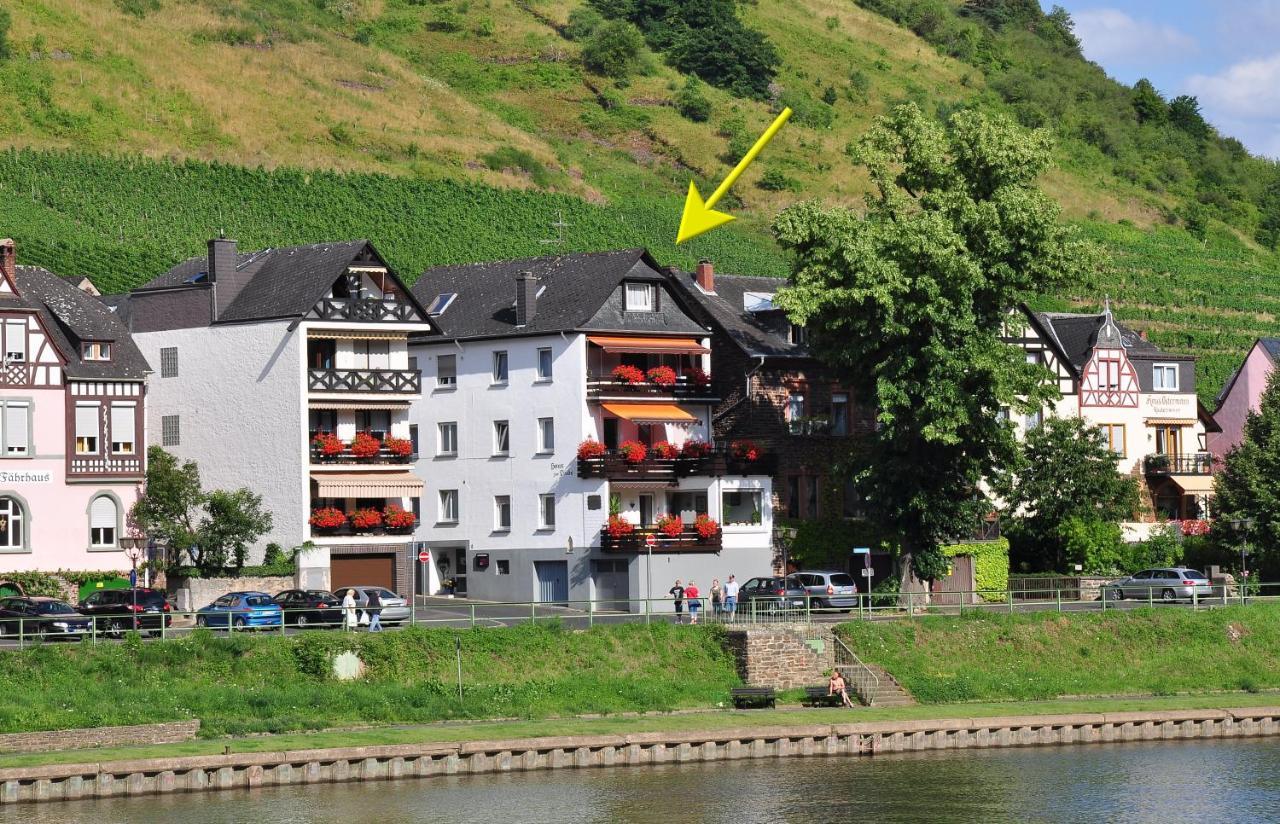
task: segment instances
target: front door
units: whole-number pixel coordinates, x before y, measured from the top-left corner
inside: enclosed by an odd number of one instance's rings
[[[1156,431],[1156,454],[1175,455],[1180,454],[1180,438],[1181,428],[1177,426],[1157,426]]]
[[[648,527],[652,525],[654,520],[654,494],[639,494],[639,504],[640,524],[644,527]]]
[[[534,565],[538,588],[537,593],[539,602],[550,603],[563,603],[568,601],[568,566],[566,561],[535,561]]]
[[[625,610],[627,606],[628,588],[628,561],[620,559],[592,560],[592,576],[598,608],[606,610]]]

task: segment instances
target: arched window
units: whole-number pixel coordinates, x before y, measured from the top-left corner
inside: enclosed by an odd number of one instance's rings
[[[92,500],[89,511],[90,545],[95,548],[113,548],[117,546],[118,517],[119,510],[116,501],[108,495],[100,495]]]
[[[24,547],[25,514],[22,505],[17,499],[10,497],[0,497],[0,549],[20,549]]]

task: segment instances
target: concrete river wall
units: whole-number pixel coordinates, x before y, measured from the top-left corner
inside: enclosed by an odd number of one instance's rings
[[[562,737],[446,744],[417,744],[167,758],[0,769],[0,804],[98,798],[329,782],[360,781],[533,770],[628,766],[781,757],[871,755],[875,753],[1280,735],[1280,706],[1238,709],[969,718],[725,729],[718,731]]]

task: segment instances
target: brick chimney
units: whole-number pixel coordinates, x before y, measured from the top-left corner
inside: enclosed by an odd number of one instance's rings
[[[516,278],[516,326],[526,326],[536,316],[536,310],[538,279],[529,271],[525,271],[518,274]]]
[[[208,280],[212,285],[212,296],[214,313],[214,319],[220,316],[238,295],[248,279],[244,274],[237,271],[237,240],[220,237],[208,240],[208,249],[207,266]]]
[[[16,253],[14,240],[8,238],[0,239],[0,274],[8,284],[10,289],[16,293]]]
[[[699,261],[695,270],[695,281],[700,289],[706,293],[715,294],[714,275],[714,267],[710,260],[704,259]]]

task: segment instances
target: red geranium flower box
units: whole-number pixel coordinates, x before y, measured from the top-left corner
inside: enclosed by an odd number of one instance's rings
[[[633,465],[642,463],[647,458],[647,450],[643,443],[633,440],[629,440],[622,443],[619,448],[619,452],[627,463]]]
[[[374,529],[383,525],[383,513],[373,508],[365,508],[357,510],[352,514],[351,519],[352,524],[355,529],[365,531]]]
[[[613,369],[611,374],[615,380],[627,384],[640,384],[644,382],[645,377],[643,372],[639,368],[629,365],[619,365]]]
[[[683,446],[681,450],[681,457],[688,458],[702,458],[711,454],[711,446],[707,442],[700,440],[689,440]]]
[[[720,525],[706,513],[697,514],[694,525],[700,539],[705,541],[713,538],[720,532]]]
[[[341,440],[331,433],[320,433],[312,440],[312,447],[318,451],[325,457],[333,457],[342,453],[345,447]]]
[[[657,519],[655,525],[658,531],[667,537],[672,538],[676,538],[680,537],[684,530],[684,525],[682,520],[679,516],[673,515],[663,515]]]
[[[667,460],[676,458],[679,454],[679,449],[667,441],[660,441],[653,444],[649,449],[650,453],[656,458]]]
[[[675,385],[677,381],[677,375],[673,368],[666,366],[656,366],[648,370],[646,374],[649,381],[659,386],[666,387],[670,387]]]
[[[383,441],[383,445],[393,456],[403,458],[413,455],[413,446],[411,440],[390,436]]]
[[[687,369],[683,372],[683,376],[690,382],[699,387],[706,387],[711,385],[711,378],[710,374],[698,367],[692,367]]]
[[[600,457],[604,455],[606,450],[603,444],[593,439],[587,439],[580,443],[577,450],[577,456],[579,460],[588,460]]]
[[[635,525],[618,515],[610,515],[606,523],[605,528],[607,533],[611,538],[616,539],[628,536],[634,533],[635,529]]]
[[[388,529],[405,530],[412,529],[416,524],[416,516],[411,512],[405,510],[399,505],[393,504],[388,506],[382,517]]]
[[[759,459],[761,452],[759,448],[750,440],[741,440],[733,443],[731,452],[734,458],[743,461],[750,462],[754,462]]]
[[[367,432],[359,432],[350,444],[350,449],[353,455],[358,458],[363,459],[371,458],[377,455],[380,450],[382,445],[380,441]]]
[[[331,507],[315,508],[308,522],[317,529],[328,530],[336,529],[347,523],[347,517],[342,511]]]

